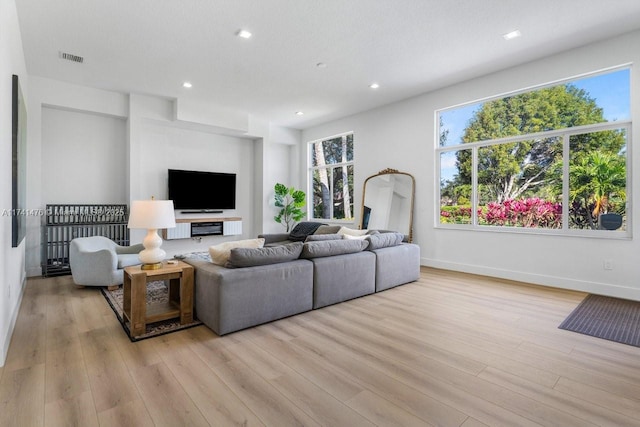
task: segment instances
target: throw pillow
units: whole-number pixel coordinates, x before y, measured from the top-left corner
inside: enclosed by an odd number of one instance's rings
[[[298,259],[303,249],[303,242],[296,242],[274,247],[252,248],[235,248],[231,250],[229,258],[226,264],[226,268],[236,268],[257,266],[280,263],[292,261]]]
[[[367,248],[369,242],[365,240],[330,240],[326,241],[305,242],[300,258],[318,258],[351,253],[360,252]]]
[[[316,241],[337,240],[342,240],[344,236],[343,235],[333,234],[316,234],[312,235],[308,235],[304,242]]]
[[[400,233],[380,233],[373,235],[365,236],[369,243],[368,250],[372,250],[399,245],[403,241],[404,235]]]
[[[209,253],[211,258],[211,262],[218,265],[224,266],[227,262],[229,258],[231,250],[235,248],[260,248],[264,246],[265,238],[258,238],[256,239],[251,239],[235,241],[226,242],[209,247]]]
[[[337,233],[338,234],[356,236],[366,235],[365,234],[369,231],[365,229],[363,230],[358,230],[345,227],[341,227]]]
[[[307,236],[314,233],[319,227],[323,225],[322,223],[314,222],[310,222],[301,222],[297,224],[289,234],[289,240],[294,241],[299,241],[301,242],[305,240]]]
[[[363,240],[367,238],[368,236],[369,235],[352,236],[354,235],[345,234],[342,236],[344,239],[351,240]]]
[[[322,225],[315,231],[314,235],[331,234],[337,234],[341,227],[342,226],[336,225]]]

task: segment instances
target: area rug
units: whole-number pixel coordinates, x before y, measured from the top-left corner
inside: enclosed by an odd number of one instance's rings
[[[558,328],[634,346],[640,347],[640,302],[602,296],[589,294],[562,323]]]
[[[181,326],[179,318],[167,320],[146,325],[146,332],[142,335],[134,337],[130,336],[129,322],[124,320],[123,311],[123,290],[121,285],[118,289],[111,291],[106,288],[101,288],[101,292],[113,310],[126,333],[129,338],[133,342],[178,331],[197,326],[203,323],[194,317],[194,322]],[[168,301],[168,289],[164,281],[152,281],[147,284],[147,304],[157,302],[164,302]]]

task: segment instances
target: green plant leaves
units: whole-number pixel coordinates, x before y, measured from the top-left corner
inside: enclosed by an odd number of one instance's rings
[[[277,216],[273,217],[275,221],[285,226],[287,231],[297,222],[304,218],[306,214],[302,208],[306,205],[306,193],[293,187],[286,187],[284,184],[278,183],[274,185],[275,195],[275,206],[281,208]]]

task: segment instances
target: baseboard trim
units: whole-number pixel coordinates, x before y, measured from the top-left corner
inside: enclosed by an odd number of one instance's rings
[[[20,287],[20,291],[9,322],[8,327],[4,334],[2,338],[3,340],[1,347],[0,360],[0,367],[5,366],[6,359],[11,341],[12,335],[14,330],[25,289],[26,281],[26,277],[24,277]]]
[[[475,265],[458,263],[436,260],[425,258],[421,258],[421,265],[436,268],[493,277],[540,285],[615,297],[640,301],[640,289],[632,288],[605,283],[577,280],[571,278],[507,270]]]

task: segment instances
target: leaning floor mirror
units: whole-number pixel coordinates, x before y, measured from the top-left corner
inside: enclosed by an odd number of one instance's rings
[[[415,178],[410,174],[393,169],[385,169],[377,174],[369,177],[364,181],[362,210],[361,214],[361,229],[377,229],[394,231],[405,234],[407,242],[412,242],[413,218],[413,209],[415,189]]]

